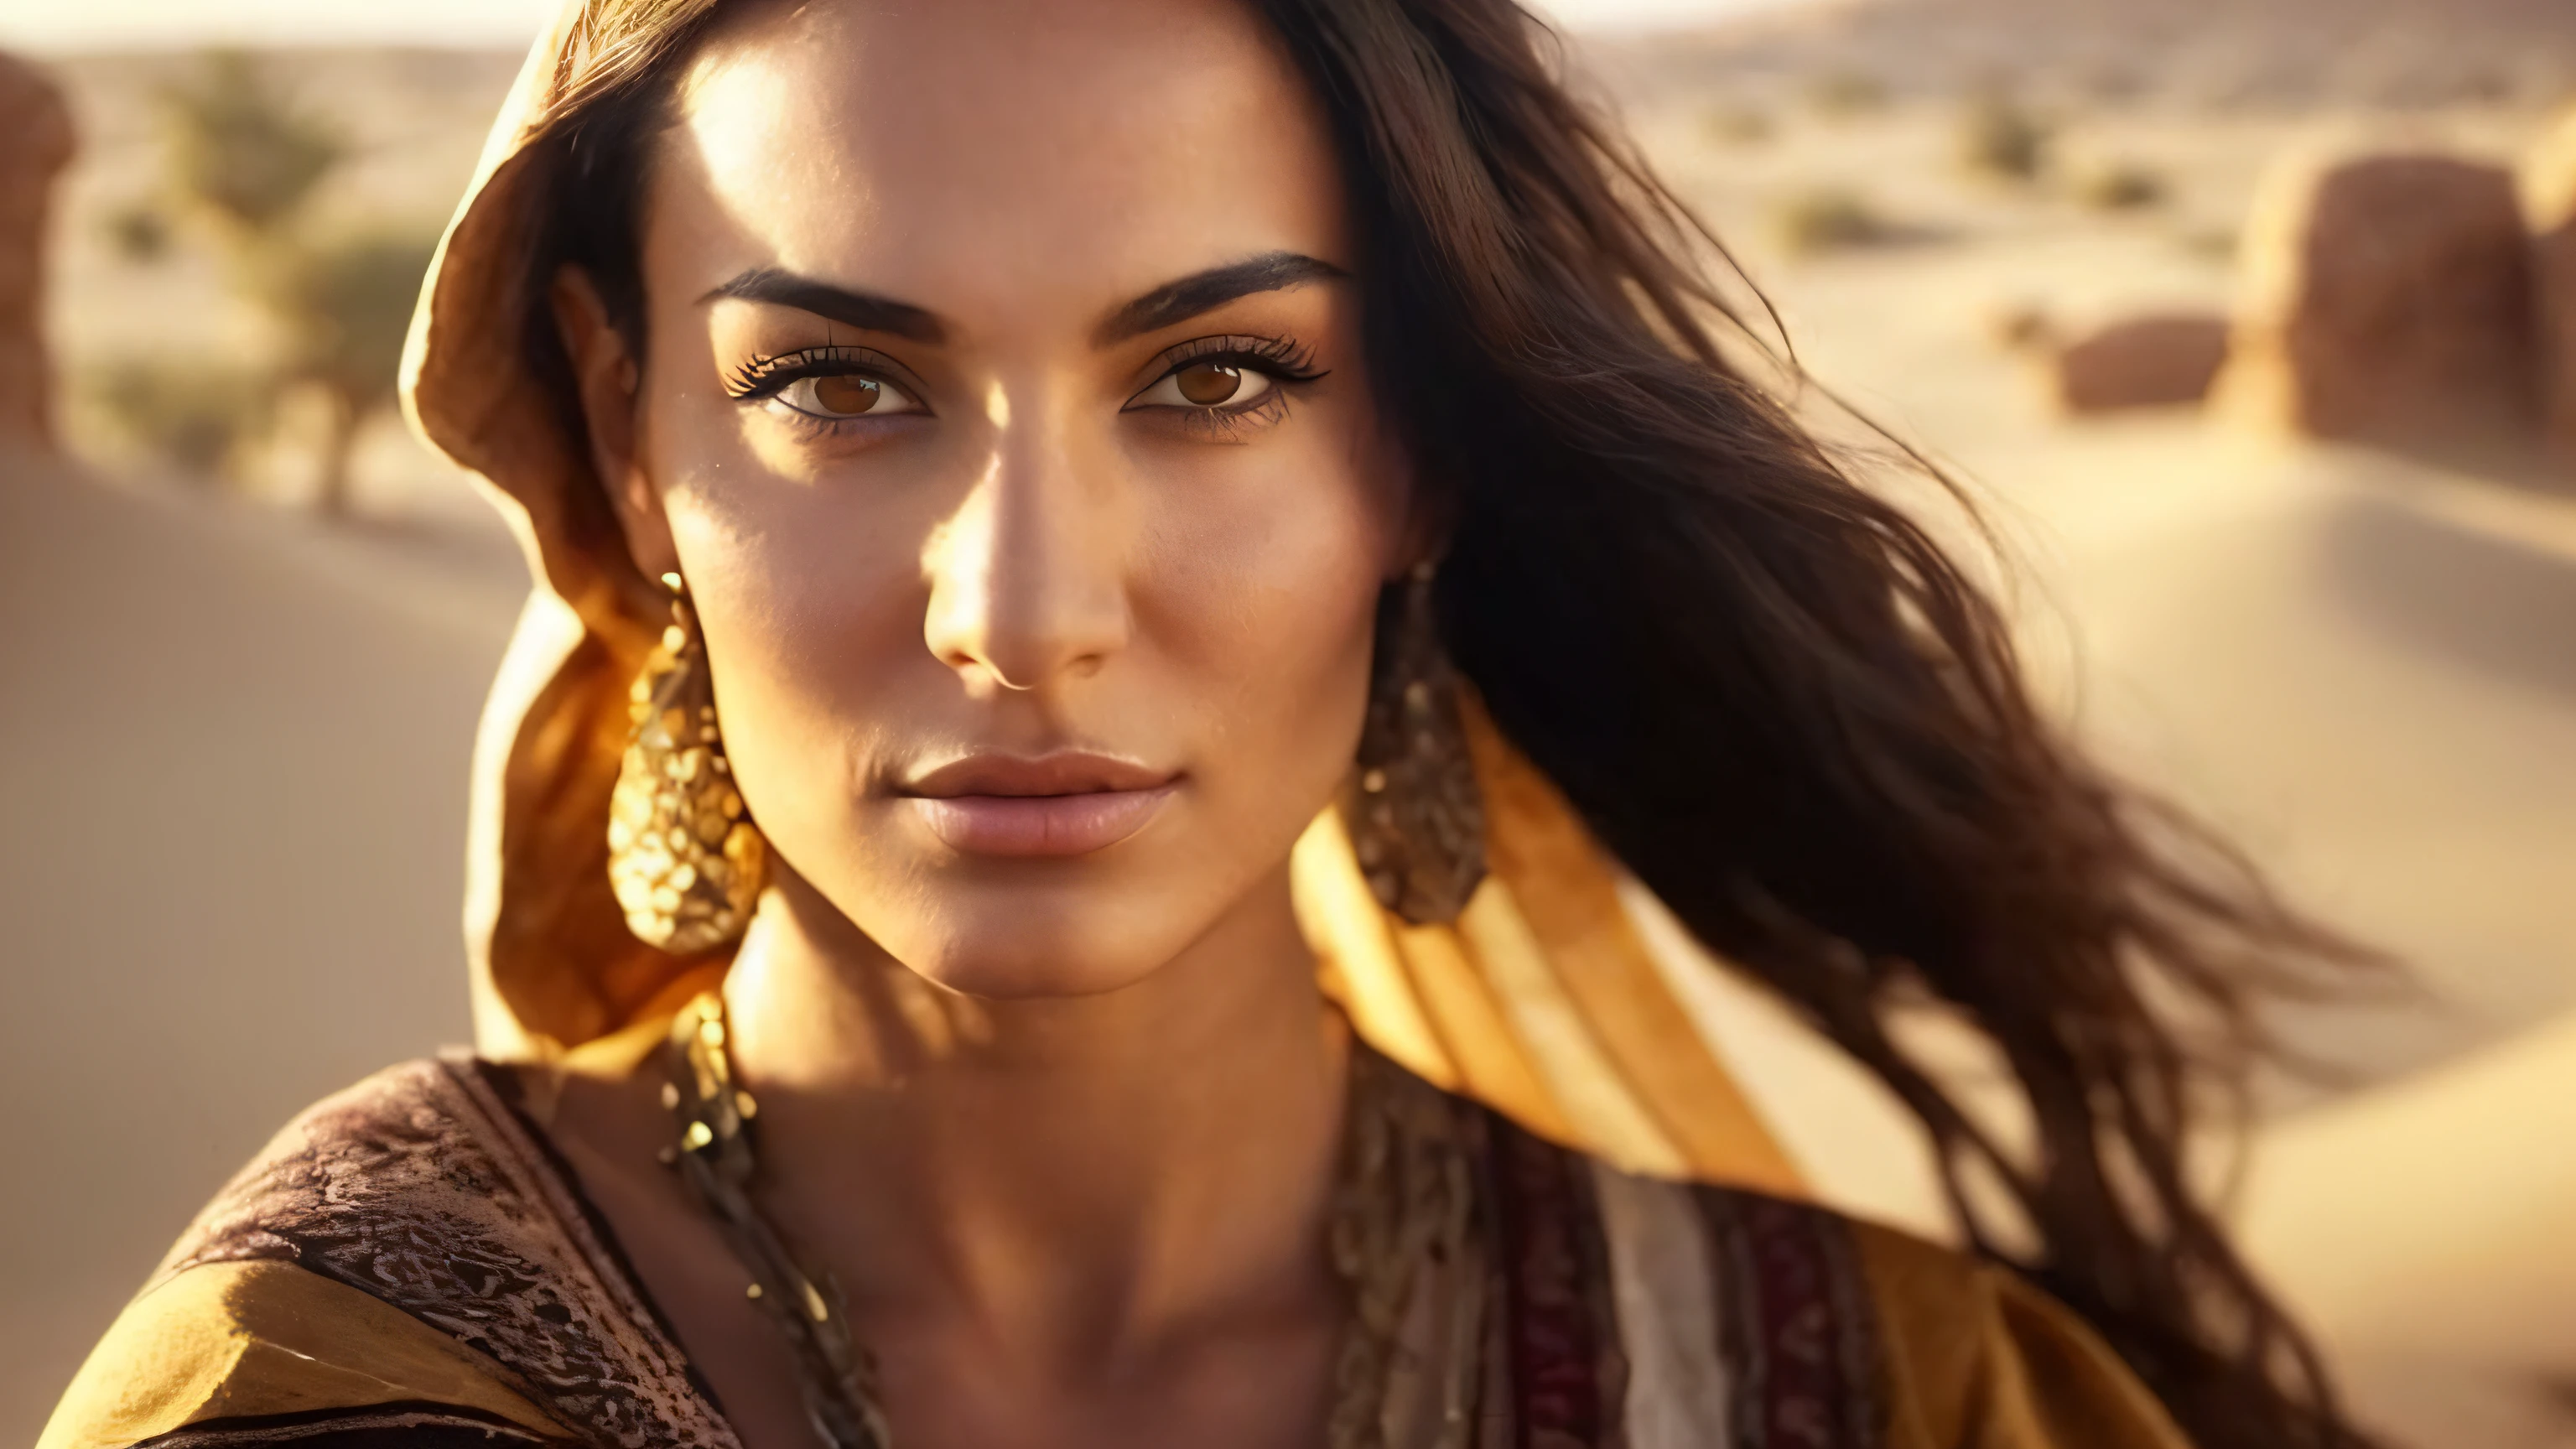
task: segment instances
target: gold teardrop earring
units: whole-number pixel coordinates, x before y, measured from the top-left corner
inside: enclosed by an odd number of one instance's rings
[[[738,939],[747,925],[765,878],[766,842],[750,820],[724,751],[704,645],[682,578],[667,572],[661,580],[671,591],[671,621],[629,689],[631,730],[612,797],[608,834],[611,885],[631,932],[648,944],[679,955],[699,954]]]
[[[1362,872],[1380,903],[1414,925],[1443,924],[1458,917],[1485,874],[1485,814],[1461,713],[1463,682],[1439,638],[1433,592],[1435,565],[1425,562],[1381,603],[1371,695],[1343,813]]]

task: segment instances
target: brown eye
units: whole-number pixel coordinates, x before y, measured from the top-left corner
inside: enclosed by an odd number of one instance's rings
[[[813,396],[821,411],[842,414],[865,414],[876,406],[883,393],[882,385],[873,379],[852,375],[819,377],[814,381]]]
[[[1239,368],[1212,362],[1201,362],[1181,369],[1174,374],[1179,394],[1190,403],[1200,406],[1215,406],[1233,399],[1243,386],[1243,373]]]
[[[922,407],[897,386],[882,379],[856,373],[835,373],[803,377],[787,385],[776,394],[775,402],[799,414],[828,421],[917,412]]]
[[[1241,411],[1279,386],[1268,372],[1218,357],[1186,362],[1165,375],[1133,400],[1132,406],[1196,409],[1226,408],[1229,412]]]

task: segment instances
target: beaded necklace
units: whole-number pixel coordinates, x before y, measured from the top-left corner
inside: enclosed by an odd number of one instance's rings
[[[1345,1137],[1333,1191],[1328,1240],[1334,1271],[1344,1284],[1350,1313],[1335,1358],[1328,1449],[1417,1449],[1389,1442],[1397,1395],[1422,1392],[1411,1370],[1432,1369],[1436,1411],[1418,1449],[1464,1449],[1471,1429],[1486,1300],[1475,1175],[1461,1139],[1454,1104],[1368,1048],[1354,1044]],[[678,1141],[663,1153],[714,1217],[749,1279],[745,1293],[764,1307],[787,1341],[810,1419],[829,1449],[892,1449],[872,1356],[852,1335],[846,1299],[827,1272],[804,1265],[753,1198],[757,1102],[733,1081],[722,998],[710,991],[679,1012],[664,1051],[663,1105],[674,1115]],[[1441,1323],[1430,1364],[1414,1362],[1420,1346],[1405,1343],[1410,1324],[1431,1308]]]

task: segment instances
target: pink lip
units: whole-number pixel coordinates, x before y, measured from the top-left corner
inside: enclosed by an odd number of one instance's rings
[[[906,783],[900,791],[936,836],[961,853],[1011,857],[1072,857],[1096,852],[1131,837],[1149,823],[1177,788],[1179,776],[1108,756],[1069,752],[1034,758],[974,754]]]

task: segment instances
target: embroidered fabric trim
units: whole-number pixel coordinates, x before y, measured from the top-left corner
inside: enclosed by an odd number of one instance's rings
[[[398,1066],[308,1111],[221,1193],[174,1249],[160,1277],[216,1261],[284,1260],[357,1288],[448,1333],[493,1361],[495,1374],[600,1449],[741,1449],[738,1441],[563,1171],[479,1065],[463,1060]],[[1363,1449],[1616,1449],[1623,1441],[1625,1366],[1599,1207],[1583,1160],[1363,1053],[1344,1180],[1376,1204],[1336,1231],[1335,1261],[1376,1287],[1339,1370],[1356,1410],[1335,1427],[1333,1443]],[[1735,1449],[1879,1449],[1883,1395],[1875,1308],[1847,1225],[1826,1212],[1738,1192],[1689,1190],[1707,1235]],[[166,1436],[173,1449],[280,1444],[348,1430],[393,1431],[425,1444],[447,1430],[444,1411],[389,1406],[292,1424],[221,1420]],[[1389,1292],[1387,1264],[1411,1264],[1419,1284]]]
[[[286,1260],[364,1291],[447,1333],[491,1359],[518,1391],[607,1449],[742,1449],[696,1383],[680,1350],[655,1325],[641,1298],[590,1231],[566,1186],[543,1162],[505,1104],[470,1064],[420,1060],[390,1069],[308,1111],[222,1192],[174,1248],[160,1277],[209,1261]]]

